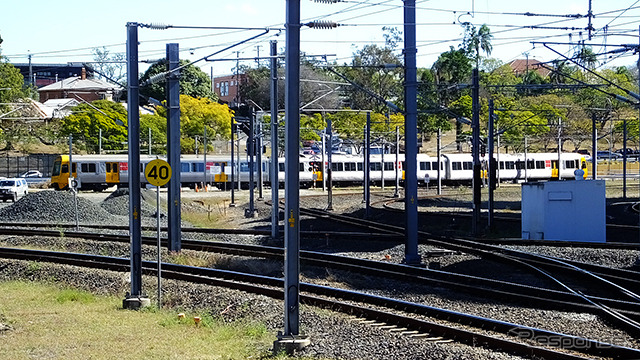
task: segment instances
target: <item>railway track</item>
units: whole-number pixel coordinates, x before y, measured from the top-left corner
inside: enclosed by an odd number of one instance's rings
[[[578,337],[480,317],[384,297],[305,283],[301,283],[301,303],[317,306],[347,313],[382,323],[389,327],[402,328],[419,332],[425,336],[450,339],[474,346],[480,345],[496,350],[533,358],[574,359],[583,359],[583,355],[617,358],[640,358],[640,350],[600,342]],[[236,289],[282,299],[283,279],[222,270],[171,264],[163,264],[163,277]],[[118,271],[129,271],[129,259],[82,254],[4,248],[0,248],[0,257],[26,260],[59,263]],[[142,265],[144,274],[154,275],[157,268],[154,262],[143,261]],[[461,325],[453,326],[417,318],[416,314]],[[563,351],[540,346],[541,345],[558,345]],[[529,341],[537,341],[538,345],[532,345]],[[491,332],[503,335],[495,336]],[[466,327],[476,328],[471,330]],[[509,335],[505,340],[504,335]]]
[[[420,240],[427,244],[439,246],[445,249],[462,252],[517,266],[554,282],[561,288],[568,291],[581,298],[585,304],[592,305],[599,309],[600,316],[635,336],[640,336],[640,323],[634,319],[617,310],[611,308],[599,301],[590,298],[606,291],[607,295],[624,302],[640,303],[640,296],[623,286],[631,286],[635,289],[640,288],[640,282],[637,278],[637,272],[594,265],[544,256],[536,254],[507,249],[466,239],[448,238],[439,237],[425,232],[419,232]],[[378,231],[387,231],[394,234],[404,234],[404,229],[394,225],[389,225],[326,212],[322,210],[312,209],[300,209],[301,213],[312,216],[329,217],[335,221],[341,221],[354,225],[359,224],[364,227],[371,227]],[[559,276],[569,271],[590,285],[579,289],[562,281]],[[587,289],[592,294],[586,294]]]
[[[493,298],[497,300],[509,299],[526,304],[535,304],[556,310],[581,311],[597,314],[606,306],[609,316],[619,316],[619,323],[623,320],[635,321],[640,318],[640,305],[635,302],[578,294],[569,290],[561,291],[454,273],[390,263],[359,259],[310,251],[300,251],[302,264],[343,269],[372,276],[381,276],[433,286],[441,286],[463,291],[484,298]],[[279,260],[283,259],[284,252],[283,248],[253,245],[191,240],[183,240],[183,248],[195,250],[254,257],[270,258]],[[129,243],[129,237],[124,235],[105,235],[93,233],[66,232],[64,236]],[[12,229],[0,229],[0,233],[24,236],[59,236],[60,232],[52,230]],[[143,244],[156,245],[156,239],[151,237],[143,237]]]

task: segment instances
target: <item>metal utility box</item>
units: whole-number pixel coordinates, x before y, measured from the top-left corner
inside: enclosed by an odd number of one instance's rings
[[[522,184],[522,238],[528,240],[557,240],[595,242],[606,242],[606,203],[605,184],[604,180],[575,180],[572,181],[532,182]]]

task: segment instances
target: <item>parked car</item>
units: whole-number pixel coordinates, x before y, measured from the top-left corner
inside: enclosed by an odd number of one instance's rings
[[[37,178],[43,177],[43,175],[40,171],[36,170],[30,170],[20,174],[19,178],[20,177],[22,178],[26,178],[39,177]]]
[[[28,194],[28,184],[24,178],[10,178],[8,179],[0,180],[0,198],[5,202],[10,199],[14,202],[21,196]]]
[[[597,158],[599,161],[604,160],[621,161],[623,158],[623,156],[617,153],[612,152],[608,151],[597,151]]]

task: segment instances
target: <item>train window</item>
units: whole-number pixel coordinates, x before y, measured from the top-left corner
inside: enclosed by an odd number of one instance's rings
[[[437,162],[432,162],[431,165],[431,169],[437,170]],[[440,169],[443,170],[443,164],[441,161],[440,165]]]
[[[96,173],[96,164],[94,163],[82,163],[81,166],[81,172],[86,173]]]
[[[249,172],[249,164],[246,162],[241,162],[240,165],[240,172]]]
[[[499,161],[499,169],[503,170],[504,168],[505,170],[505,164],[502,160],[500,163]]]
[[[452,162],[452,170],[462,170],[462,163],[460,162]]]
[[[191,168],[192,172],[203,172],[204,170],[204,163],[199,163],[199,162],[197,163],[193,163],[191,164]]]
[[[332,163],[331,166],[331,170],[334,171],[344,171],[344,164],[342,163]]]
[[[466,170],[471,170],[473,169],[473,165],[472,162],[463,162],[463,169]]]
[[[534,160],[527,160],[527,169],[535,169],[535,164]]]
[[[539,160],[535,162],[536,168],[537,169],[545,169],[545,161],[543,160],[541,161]]]
[[[76,173],[77,171],[77,163],[73,163],[72,166],[72,173]]]
[[[429,162],[420,162],[419,165],[420,170],[423,171],[427,170],[431,170],[431,163]]]
[[[358,164],[357,162],[357,171],[363,171],[364,168],[363,163],[359,162]]]
[[[299,172],[303,172],[305,171],[304,167],[304,163],[299,163]]]
[[[569,160],[565,161],[565,168],[572,169],[572,168],[576,168],[576,165],[574,160]]]
[[[392,162],[385,162],[384,165],[384,169],[385,171],[390,170],[394,170],[394,163]]]
[[[111,172],[111,163],[108,163],[107,161],[106,166],[106,172]]]
[[[401,167],[402,169],[406,169],[405,162],[403,161],[401,161]]]
[[[189,172],[190,168],[189,163],[181,163],[181,172]]]
[[[68,173],[69,171],[69,169],[68,164],[63,164],[61,168],[61,173]]]
[[[375,163],[370,163],[370,169],[373,171],[380,171],[381,169],[381,164],[377,162],[373,162]]]
[[[352,162],[350,163],[344,163],[344,171],[356,171],[356,163]]]
[[[278,163],[278,171],[280,172],[284,172],[285,170],[285,164],[283,163]]]
[[[519,170],[525,169],[524,168],[525,165],[524,161],[516,161],[515,164],[515,168]]]
[[[515,162],[513,161],[507,161],[509,162],[505,162],[506,168],[507,169],[513,169],[517,168],[515,166]]]

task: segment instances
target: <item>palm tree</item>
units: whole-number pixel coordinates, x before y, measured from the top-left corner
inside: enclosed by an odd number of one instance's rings
[[[487,57],[492,53],[492,47],[491,40],[494,35],[491,35],[489,27],[485,24],[482,25],[479,30],[476,31],[476,27],[468,23],[466,25],[465,34],[462,46],[468,56],[476,61],[476,67],[479,67],[480,51],[481,50],[485,53]]]
[[[597,59],[597,55],[592,51],[591,47],[586,46],[582,46],[580,49],[575,52],[573,56],[576,61],[582,65],[588,68],[592,69],[598,63]]]

